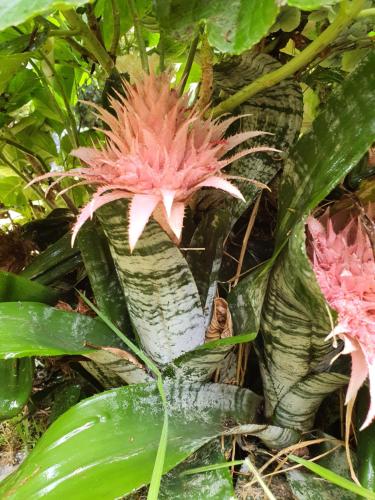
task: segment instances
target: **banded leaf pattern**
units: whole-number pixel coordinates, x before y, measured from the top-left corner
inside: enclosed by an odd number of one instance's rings
[[[298,83],[291,79],[286,79],[279,84],[256,95],[238,108],[237,114],[250,114],[232,125],[237,131],[260,130],[274,134],[261,136],[242,144],[238,149],[265,145],[281,150],[283,154],[273,153],[260,153],[252,154],[233,163],[228,170],[229,174],[259,181],[268,185],[282,167],[289,150],[298,137],[302,122],[303,104],[302,93]],[[190,253],[187,258],[197,283],[200,294],[209,317],[222,257],[224,240],[236,220],[254,201],[260,190],[247,181],[237,180],[235,182],[245,197],[246,203],[227,197],[218,191],[202,192],[198,197],[196,211],[202,216],[192,240],[191,247],[204,247],[206,252]],[[274,70],[280,67],[280,63],[267,54],[256,54],[248,52],[238,57],[233,57],[214,67],[214,100],[231,95],[263,74]]]
[[[132,255],[129,250],[126,220],[126,203],[119,201],[102,207],[99,216],[110,244],[112,254],[121,282],[132,323],[144,349],[155,361],[161,364],[168,363],[182,354],[204,343],[205,331],[203,313],[195,281],[187,264],[179,249],[172,242],[155,221],[149,221]]]
[[[266,415],[274,418],[275,423],[284,424],[292,422],[295,427],[304,430],[310,429],[316,410],[325,396],[347,382],[347,377],[336,373],[328,373],[331,369],[330,362],[334,354],[331,342],[325,340],[332,327],[334,312],[330,310],[321,292],[305,250],[304,222],[297,226],[288,243],[273,269],[262,312],[261,328],[263,343],[261,362],[261,370],[266,392]]]

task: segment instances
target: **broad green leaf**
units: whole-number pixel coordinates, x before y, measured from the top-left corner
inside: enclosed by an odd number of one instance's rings
[[[21,54],[1,55],[0,58],[0,95],[4,92],[9,81],[16,73],[24,63],[26,63],[30,56],[28,53],[19,53]],[[4,8],[0,6],[0,27],[2,18],[1,14],[1,10]]]
[[[318,464],[293,455],[289,455],[289,459],[293,461],[303,465],[311,471],[321,477],[325,479],[331,483],[336,485],[344,489],[354,493],[369,500],[375,499],[375,492],[368,490],[345,478]]]
[[[168,500],[172,499],[177,500],[205,499],[229,500],[234,498],[233,480],[228,467],[190,475],[181,475],[184,471],[205,465],[209,466],[213,464],[226,464],[221,447],[220,439],[216,439],[201,448],[184,462],[164,476],[161,485],[159,496],[159,500]]]
[[[206,21],[209,43],[222,52],[238,54],[250,48],[266,34],[276,19],[278,8],[274,0],[264,0],[260,2],[256,0],[234,0],[228,4],[225,0],[197,0],[193,2],[186,0],[157,0],[156,5],[156,11],[163,28],[169,31],[176,37],[187,37],[193,33],[197,24],[201,21]]]
[[[0,302],[27,301],[34,301],[52,305],[56,303],[58,298],[58,293],[52,289],[17,275],[8,272],[0,271]]]
[[[13,0],[10,2],[2,2],[0,5],[0,31],[1,31],[10,26],[16,26],[24,22],[29,18],[51,11],[58,9],[65,9],[80,6],[88,2],[85,0]]]
[[[78,500],[91,499],[94,491],[96,498],[112,500],[127,494],[149,483],[154,463],[163,421],[163,407],[155,386],[142,384],[125,387],[106,392],[88,399],[75,406],[53,423],[19,469],[0,484],[0,497],[9,497],[15,500],[27,498],[40,498],[47,495],[49,499],[74,498]],[[164,472],[168,472],[196,450],[223,432],[225,426],[232,427],[237,421],[250,421],[254,419],[259,399],[251,391],[231,386],[169,383],[165,385],[168,403],[169,423],[167,456],[164,465]]]
[[[223,253],[223,242],[236,220],[254,201],[260,190],[248,181],[234,180],[246,199],[244,203],[222,194],[219,190],[212,190],[208,195],[207,191],[200,193],[197,210],[201,219],[190,246],[206,248],[204,252],[188,252],[187,259],[194,275],[203,302],[206,306],[207,318],[210,318],[211,305],[216,289],[216,283]],[[303,105],[302,93],[298,84],[290,79],[286,79],[276,86],[261,92],[239,107],[236,113],[249,115],[235,123],[230,133],[254,130],[259,130],[275,134],[258,137],[243,144],[240,149],[263,145],[281,149],[286,156],[298,137],[302,121]],[[267,54],[257,54],[249,52],[239,57],[234,57],[214,67],[214,102],[233,94],[245,85],[261,76],[280,67],[280,63]],[[268,185],[283,166],[283,162],[278,154],[259,153],[250,155],[232,164],[228,169],[230,174],[256,180]]]
[[[100,320],[76,313],[65,312],[36,302],[2,302],[0,306],[0,359],[4,359],[31,356],[53,356],[71,354],[86,354],[94,349],[86,346],[86,343],[102,346],[124,347],[118,339],[104,323]]]
[[[122,202],[115,202],[100,208],[99,217],[110,244],[112,254],[126,300],[130,317],[144,349],[153,360],[161,364],[165,364],[204,343],[205,330],[202,307],[195,282],[186,261],[177,247],[164,232],[156,222],[150,220],[131,255],[129,250],[126,219],[126,204]]]
[[[260,2],[257,0],[234,0],[229,3],[223,0],[220,5],[216,2],[214,15],[207,20],[207,25],[208,39],[210,44],[222,52],[239,54],[250,48],[265,36],[275,21],[278,11],[278,9],[274,0],[264,0]]]
[[[16,209],[24,206],[28,204],[28,201],[25,195],[24,189],[25,183],[20,177],[13,176],[6,177],[0,178],[0,201],[5,207],[10,208]]]
[[[28,399],[32,390],[33,372],[33,361],[29,358],[24,359],[4,360],[0,360],[0,420],[11,418],[16,415],[22,410]]]
[[[279,216],[278,227],[276,236],[278,250],[284,244],[293,227],[331,191],[359,161],[372,144],[375,136],[375,115],[373,111],[375,104],[375,52],[372,51],[343,82],[341,86],[333,93],[326,103],[323,110],[313,123],[312,130],[300,139],[293,150],[285,168],[279,195]]]

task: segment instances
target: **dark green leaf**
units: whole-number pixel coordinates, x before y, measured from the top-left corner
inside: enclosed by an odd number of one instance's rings
[[[172,499],[176,500],[207,499],[229,500],[234,498],[233,481],[232,477],[229,471],[229,466],[217,470],[213,470],[192,475],[180,475],[185,471],[205,465],[209,466],[213,464],[226,464],[221,447],[220,439],[216,439],[201,448],[187,460],[167,474],[163,478],[159,495],[160,500],[168,500]]]
[[[98,308],[114,323],[122,330],[131,331],[125,300],[114,265],[110,252],[107,241],[100,226],[92,222],[87,222],[78,234],[78,244],[84,263],[95,297]]]
[[[11,273],[0,271],[0,302],[27,301],[32,301],[39,302],[51,305],[55,304],[58,298],[58,293],[50,288]]]
[[[22,410],[28,399],[32,390],[33,372],[33,361],[29,358],[24,359],[6,360],[0,360],[0,420],[11,418],[16,415]]]
[[[74,498],[78,500],[91,499],[94,491],[97,498],[111,500],[124,495],[150,482],[163,421],[163,407],[155,385],[135,385],[106,392],[86,400],[71,409],[61,417],[49,428],[35,448],[18,470],[0,485],[0,495],[3,499],[11,495],[13,499],[37,498],[47,494],[49,499]],[[253,420],[259,399],[249,391],[231,386],[171,383],[165,386],[168,402],[169,424],[167,456],[164,465],[164,472],[168,471],[210,440],[223,432],[225,425],[231,427],[235,421]]]

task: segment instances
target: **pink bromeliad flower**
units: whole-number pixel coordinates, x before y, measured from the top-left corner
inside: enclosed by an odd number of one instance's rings
[[[125,97],[119,96],[111,101],[115,116],[99,106],[95,106],[101,119],[109,128],[103,131],[108,138],[104,149],[81,147],[71,153],[82,160],[87,166],[74,169],[67,172],[46,174],[37,178],[33,182],[52,176],[59,176],[58,182],[65,177],[77,177],[83,179],[78,184],[88,184],[97,188],[91,200],[82,210],[73,229],[73,242],[79,230],[88,218],[92,217],[94,211],[103,205],[122,198],[130,198],[129,219],[129,244],[132,251],[152,214],[166,231],[178,241],[181,236],[185,205],[196,191],[204,187],[218,188],[242,200],[241,192],[225,178],[222,169],[234,161],[252,152],[267,151],[278,151],[267,147],[256,147],[244,150],[228,158],[222,159],[225,154],[243,142],[264,133],[259,131],[243,132],[224,139],[224,134],[228,128],[239,116],[232,117],[222,121],[207,119],[194,107],[188,108],[187,95],[180,97],[176,91],[170,88],[170,76],[166,74],[156,75],[151,73],[133,86],[124,81]]]
[[[352,364],[352,371],[346,397],[346,403],[355,398],[359,388],[369,376],[370,394],[370,408],[361,429],[367,427],[375,417],[375,263],[373,250],[368,236],[359,217],[351,218],[341,230],[334,230],[335,221],[326,214],[319,221],[310,216],[307,223],[311,238],[309,246],[309,251],[316,277],[322,292],[328,303],[338,314],[338,323],[327,338],[341,338],[344,342],[344,348],[340,354],[351,354]]]

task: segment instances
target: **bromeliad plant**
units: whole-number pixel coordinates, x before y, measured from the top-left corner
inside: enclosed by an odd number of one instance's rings
[[[325,11],[323,2],[288,1],[286,7],[273,0],[256,3],[238,2],[229,9],[221,2],[135,2],[62,0],[59,13],[49,1],[38,11],[22,0],[1,17],[0,55],[9,71],[0,74],[6,112],[0,138],[2,142],[1,161],[26,188],[27,211],[19,200],[8,206],[0,185],[1,204],[33,219],[22,227],[24,238],[33,239],[31,262],[19,274],[0,273],[0,419],[11,418],[39,398],[31,394],[35,358],[67,357],[74,360],[75,380],[90,381],[92,398],[73,390],[61,413],[19,468],[0,483],[0,498],[93,498],[119,498],[145,487],[149,498],[233,498],[234,479],[222,465],[237,435],[255,436],[269,449],[291,447],[315,427],[335,434],[336,428],[318,424],[322,401],[347,385],[351,368],[339,356],[342,338],[353,359],[348,401],[373,371],[374,296],[373,218],[363,213],[374,194],[366,154],[375,137],[374,105],[375,61],[367,20],[374,10],[362,0],[343,1]],[[349,189],[361,215],[340,230],[324,218],[307,217],[324,200],[341,198]],[[352,29],[362,59],[354,69],[348,67],[345,38]],[[296,44],[303,35],[308,46],[293,57],[290,44]],[[203,465],[208,466],[199,480],[185,471]],[[370,433],[374,413],[374,397],[364,425]],[[257,356],[246,358],[251,341]],[[340,71],[327,56],[341,59]],[[334,203],[339,218],[344,202]],[[293,492],[296,479],[286,474]],[[313,485],[318,496],[325,486]],[[151,72],[148,61],[157,54]],[[247,451],[245,438],[238,442]],[[320,113],[313,114],[320,99]],[[101,105],[96,95],[103,90]]]

